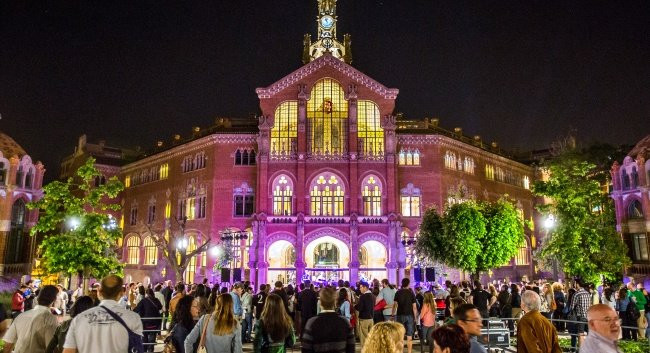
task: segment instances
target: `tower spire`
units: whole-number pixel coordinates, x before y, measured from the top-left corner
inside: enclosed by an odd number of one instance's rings
[[[351,41],[350,36],[346,33],[344,44],[338,41],[336,35],[337,16],[336,13],[336,4],[337,0],[318,0],[318,13],[316,18],[318,33],[318,37],[315,42],[311,43],[311,35],[306,34],[303,41],[303,63],[307,63],[327,53],[349,64],[352,62],[350,46]]]

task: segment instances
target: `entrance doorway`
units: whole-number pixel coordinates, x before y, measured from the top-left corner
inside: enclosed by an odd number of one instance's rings
[[[272,243],[268,250],[267,257],[269,265],[268,272],[267,282],[272,284],[277,281],[280,281],[285,284],[292,283],[296,283],[296,269],[295,271],[296,254],[294,246],[289,242],[285,240],[280,240]]]
[[[350,280],[348,265],[350,261],[350,254],[349,247],[342,241],[331,236],[323,236],[313,241],[306,246],[304,259],[306,264],[305,274],[315,283],[328,283],[335,282],[339,280]]]

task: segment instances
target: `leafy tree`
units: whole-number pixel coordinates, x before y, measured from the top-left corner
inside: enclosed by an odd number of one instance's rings
[[[123,266],[117,258],[117,242],[123,235],[110,211],[119,211],[121,205],[111,202],[123,189],[123,184],[115,177],[111,178],[103,185],[95,186],[94,179],[102,175],[94,166],[95,160],[91,157],[76,171],[76,177],[64,181],[54,181],[43,187],[44,197],[37,201],[28,204],[28,209],[40,209],[38,222],[31,230],[31,235],[42,234],[44,238],[39,247],[42,267],[45,273],[52,274],[62,273],[68,275],[82,273],[84,290],[87,290],[88,279],[92,277],[99,278],[111,273],[121,273]]]
[[[518,249],[524,241],[524,234],[523,221],[512,204],[503,198],[494,203],[478,203],[474,201],[469,201],[449,206],[441,216],[435,208],[426,209],[419,231],[419,237],[416,244],[416,250],[418,254],[452,267],[471,272],[481,272],[500,266],[508,262],[516,253]]]
[[[486,221],[486,231],[484,235],[478,238],[481,249],[477,255],[477,272],[490,270],[490,269],[501,266],[509,262],[524,242],[524,225],[523,220],[512,203],[503,198],[493,203],[482,203],[481,211]]]
[[[623,268],[630,263],[625,245],[616,233],[613,201],[601,190],[602,172],[594,163],[587,162],[595,155],[602,156],[602,150],[598,148],[581,152],[574,149],[568,149],[553,159],[545,163],[543,168],[549,176],[548,180],[535,182],[533,189],[535,194],[549,198],[551,203],[537,207],[543,214],[552,215],[556,221],[555,227],[550,230],[538,253],[542,260],[548,263],[556,259],[566,275],[579,277],[590,282],[598,282],[601,275],[608,279],[613,279],[619,276]]]

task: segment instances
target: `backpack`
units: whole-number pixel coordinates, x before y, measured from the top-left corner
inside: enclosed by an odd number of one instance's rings
[[[635,323],[640,317],[640,312],[633,300],[630,299],[628,305],[626,309],[626,314],[628,315],[629,319],[634,321]]]
[[[130,329],[121,317],[114,312],[110,310],[104,306],[99,306],[103,309],[110,315],[127,330],[128,336],[128,353],[144,353],[143,338],[142,336],[136,333]]]

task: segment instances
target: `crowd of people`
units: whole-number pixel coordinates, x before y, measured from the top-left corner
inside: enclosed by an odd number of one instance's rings
[[[648,292],[639,284],[630,283],[620,288],[609,286],[597,288],[577,281],[574,286],[543,282],[517,283],[493,282],[484,287],[479,281],[412,286],[408,278],[403,278],[399,289],[387,280],[351,284],[345,281],[324,285],[315,285],[306,280],[295,288],[278,281],[274,285],[260,284],[256,293],[249,282],[211,286],[206,282],[190,285],[167,282],[147,286],[137,283],[124,284],[121,277],[112,275],[91,286],[87,296],[78,289],[68,294],[62,286],[46,286],[36,289],[31,282],[21,285],[12,298],[12,324],[6,330],[4,352],[96,352],[153,351],[157,342],[164,342],[166,352],[184,352],[235,353],[242,352],[244,343],[252,343],[254,353],[282,353],[299,341],[302,353],[330,352],[353,353],[358,339],[364,353],[402,353],[405,345],[408,353],[412,353],[414,339],[419,337],[431,352],[474,353],[487,352],[484,343],[480,341],[483,326],[488,318],[501,318],[514,335],[516,329],[518,352],[561,352],[558,341],[558,332],[568,332],[572,338],[572,346],[582,352],[618,352],[617,340],[650,336],[647,320],[650,316]]]

